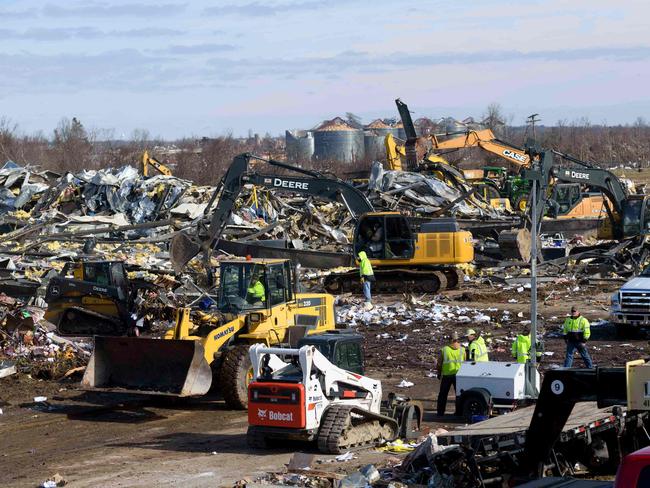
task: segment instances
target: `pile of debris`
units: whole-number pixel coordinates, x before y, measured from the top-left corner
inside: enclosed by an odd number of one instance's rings
[[[22,302],[2,294],[0,298],[0,378],[18,372],[29,374],[34,378],[49,379],[57,379],[62,377],[68,372],[85,364],[90,356],[91,344],[87,341],[80,340],[72,341],[57,335],[54,326],[44,319],[44,309],[36,306],[27,306]]]

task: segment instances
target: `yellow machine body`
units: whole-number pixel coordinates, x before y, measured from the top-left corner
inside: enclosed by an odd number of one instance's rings
[[[211,386],[214,372],[227,404],[234,408],[245,408],[247,401],[247,382],[252,378],[248,348],[253,343],[264,343],[270,346],[291,345],[305,335],[322,333],[336,328],[334,312],[334,296],[327,294],[295,293],[294,273],[289,261],[276,259],[221,261],[218,312],[214,315],[198,312],[196,321],[191,321],[189,308],[178,309],[175,326],[165,334],[164,339],[151,339],[124,337],[103,337],[95,343],[95,348],[82,382],[84,386],[95,389],[127,391],[141,393],[180,396],[199,396],[207,393]],[[258,281],[263,297],[250,297]]]
[[[437,230],[427,231],[425,226],[415,233],[409,229],[407,218],[398,212],[371,212],[364,215],[358,224],[355,239],[355,251],[365,250],[373,267],[379,268],[386,267],[421,267],[441,265],[451,265],[469,263],[474,259],[474,250],[471,233],[463,230]],[[377,221],[385,230],[385,238],[381,242],[384,251],[375,252],[373,246],[373,236],[364,239],[364,222],[372,224]],[[392,235],[390,229],[396,229],[397,233]]]

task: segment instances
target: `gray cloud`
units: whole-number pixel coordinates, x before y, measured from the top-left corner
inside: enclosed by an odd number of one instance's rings
[[[270,4],[258,2],[253,2],[241,5],[229,4],[205,8],[203,12],[208,15],[236,15],[252,17],[256,17],[269,16],[283,13],[287,13],[303,11],[311,11],[326,8],[331,8],[338,5],[354,3],[354,0],[331,0],[329,1],[318,0],[314,1],[305,1],[282,4]]]
[[[221,44],[203,43],[205,44],[185,45],[172,45],[167,48],[155,51],[162,54],[180,55],[207,54],[222,52],[235,51],[235,46],[228,44]]]
[[[6,20],[19,19],[32,18],[37,16],[39,12],[35,9],[32,9],[20,11],[15,11],[0,9],[0,19]]]
[[[170,16],[178,14],[182,12],[186,9],[186,4],[169,3],[165,4],[149,4],[143,3],[117,4],[89,2],[87,3],[81,3],[72,7],[64,7],[57,4],[47,4],[42,11],[45,16],[62,18],[65,17],[99,17],[103,18],[118,17],[135,17],[139,16],[148,17],[154,17]]]
[[[188,78],[182,66],[177,66],[168,62],[168,58],[157,56],[147,56],[134,49],[123,49],[92,55],[80,55],[66,54],[47,56],[24,53],[12,55],[0,54],[0,83],[7,92],[28,93],[32,91],[45,92],[72,92],[85,89],[100,90],[105,89],[115,92],[121,90],[154,90],[167,87]]]
[[[103,31],[92,27],[80,27],[76,28],[33,28],[22,31],[7,29],[0,29],[0,39],[30,40],[39,41],[55,41],[66,40],[74,38],[85,39],[128,38],[170,37],[184,35],[185,31],[170,29],[140,29]]]
[[[279,58],[231,59],[217,58],[208,61],[224,79],[233,79],[246,76],[298,77],[303,74],[313,74],[327,76],[345,72],[377,72],[398,71],[405,68],[453,64],[466,65],[485,63],[527,61],[578,61],[587,60],[634,61],[650,59],[650,46],[639,46],[635,47],[603,47],[525,52],[510,50],[457,53],[452,52],[413,54],[399,52],[376,55],[358,51],[347,51],[328,57],[316,57],[287,59]]]

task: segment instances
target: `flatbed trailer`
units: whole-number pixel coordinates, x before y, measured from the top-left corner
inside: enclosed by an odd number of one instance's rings
[[[546,466],[547,470],[555,476],[569,476],[574,474],[576,463],[581,463],[593,473],[615,473],[616,468],[623,456],[648,444],[649,440],[647,429],[649,422],[647,412],[635,412],[628,414],[625,408],[620,406],[599,408],[596,402],[584,402],[576,404],[562,431],[554,444],[549,462]],[[471,452],[481,475],[483,487],[502,486],[513,472],[521,465],[527,432],[536,407],[530,406],[471,425],[463,426],[438,436],[439,443],[443,445],[460,444]]]

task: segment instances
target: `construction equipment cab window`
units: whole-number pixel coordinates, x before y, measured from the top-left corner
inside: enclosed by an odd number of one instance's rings
[[[256,263],[243,263],[227,263],[221,265],[220,309],[223,311],[237,313],[248,310],[262,309],[293,300],[290,263],[280,263],[263,266]]]
[[[414,237],[406,219],[399,214],[389,215],[368,215],[363,217],[357,226],[356,254],[364,250],[370,259],[408,259],[412,257],[414,252]]]
[[[266,308],[267,298],[266,274],[263,266],[253,263],[241,265],[237,263],[222,264],[221,275],[220,300],[220,310],[236,313],[241,311]]]

